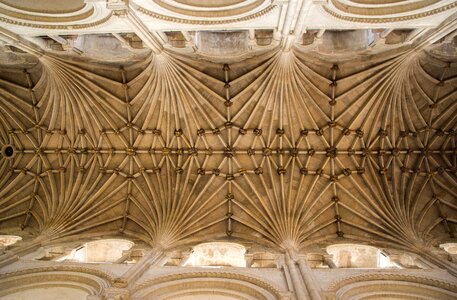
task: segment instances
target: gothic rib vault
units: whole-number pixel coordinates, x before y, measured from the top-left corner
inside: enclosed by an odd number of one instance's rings
[[[10,25],[0,28],[0,67],[0,234],[20,235],[23,240],[12,252],[0,253],[0,268],[39,247],[111,237],[141,242],[151,249],[137,265],[120,277],[87,267],[83,272],[97,277],[101,286],[127,288],[144,296],[160,294],[161,289],[148,283],[171,284],[177,274],[136,281],[164,252],[183,251],[200,243],[218,241],[252,244],[285,256],[295,299],[321,299],[311,274],[322,276],[295,258],[338,243],[362,244],[416,255],[453,276],[436,279],[422,274],[417,281],[457,294],[457,285],[449,281],[457,276],[455,256],[445,256],[439,245],[456,242],[457,206],[457,93],[456,16],[449,13],[457,6],[457,1],[416,1],[412,3],[371,1],[370,10],[362,9],[368,0],[303,1],[292,22],[293,0],[279,14],[277,2],[261,1],[227,1],[212,9],[227,18],[218,19],[199,8],[199,1],[134,1],[82,2],[68,11],[58,10],[50,20],[41,20],[29,6],[31,17],[17,16],[18,7],[0,0],[0,21]],[[306,38],[321,39],[325,29],[306,31],[305,5],[312,7],[310,15],[326,15],[328,24],[385,24],[441,16],[437,26],[408,32],[405,44],[391,45],[385,41],[394,28],[370,32],[376,36],[364,50],[320,51],[330,45],[328,39],[315,47],[305,43]],[[252,45],[252,39],[259,43],[262,32],[251,29],[230,36],[241,49],[243,37],[251,39],[242,55],[219,55],[204,45],[224,41],[198,32],[198,26],[213,26],[266,19],[273,14],[285,22],[274,30],[267,46]],[[68,32],[112,26],[112,33],[129,54],[112,60],[108,41],[105,61],[102,53],[83,54]],[[361,274],[327,283],[329,291],[357,292],[349,288]],[[188,31],[163,33],[159,27],[168,22],[197,26],[190,40]],[[412,278],[393,272],[368,275],[373,281]],[[245,282],[256,281],[240,273],[224,273],[223,278],[242,277]],[[42,46],[50,39],[59,43],[58,52]],[[281,293],[261,280],[258,284],[276,296]],[[118,22],[129,24],[128,32],[116,33]],[[181,276],[188,279],[208,276],[197,271]],[[77,267],[65,266],[51,271],[73,272]],[[13,286],[7,272],[0,279]],[[38,20],[23,24],[15,19],[20,18]],[[17,32],[20,26],[28,28],[23,36]],[[77,23],[71,26],[57,18]],[[403,35],[400,29],[391,39]],[[146,49],[135,49],[138,42]],[[302,36],[300,45],[294,40]],[[14,276],[23,276],[20,269]]]
[[[15,155],[11,158],[1,156],[1,219],[3,227],[19,227],[33,235],[45,235],[53,239],[83,233],[122,233],[161,247],[167,248],[197,240],[227,236],[250,240],[281,249],[306,247],[314,243],[345,238],[360,241],[373,241],[419,252],[447,237],[453,237],[456,219],[455,72],[452,62],[439,60],[425,51],[408,50],[397,55],[376,57],[363,63],[352,61],[335,64],[296,51],[272,52],[247,62],[226,65],[196,62],[171,53],[149,56],[143,62],[118,68],[66,61],[56,56],[43,56],[35,67],[23,70],[5,69],[1,76],[1,145],[12,145]]]

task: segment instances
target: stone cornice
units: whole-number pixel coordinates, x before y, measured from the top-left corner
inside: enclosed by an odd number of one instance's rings
[[[113,13],[111,13],[105,17],[90,23],[74,24],[54,24],[34,23],[28,22],[15,20],[0,16],[0,22],[8,23],[8,24],[27,27],[45,29],[58,29],[73,30],[84,29],[98,26],[108,21],[111,17]]]
[[[110,286],[114,282],[115,276],[114,274],[110,274],[104,271],[99,270],[95,268],[91,268],[80,264],[78,265],[59,265],[34,267],[10,272],[0,273],[0,281],[6,278],[10,278],[14,276],[18,276],[48,272],[75,272],[88,274],[96,276],[107,281]]]
[[[457,7],[457,1],[449,4],[433,9],[423,12],[407,15],[394,17],[360,17],[349,15],[344,15],[337,12],[333,10],[327,5],[323,5],[323,9],[329,14],[336,18],[346,21],[354,22],[359,23],[385,23],[400,22],[418,19],[428,17],[440,13],[444,12],[453,8]]]
[[[246,274],[234,273],[224,271],[220,272],[210,271],[203,271],[201,272],[186,272],[166,275],[143,282],[137,285],[133,288],[132,292],[137,292],[143,289],[159,284],[179,280],[200,278],[204,279],[205,278],[209,279],[212,278],[219,278],[239,280],[244,282],[251,283],[266,290],[277,296],[281,295],[279,289],[275,287],[270,283],[263,280]]]
[[[175,23],[187,24],[198,25],[210,25],[229,24],[243,22],[252,20],[266,15],[270,13],[276,9],[277,5],[271,5],[253,14],[242,17],[227,19],[212,20],[206,19],[197,20],[191,19],[187,19],[170,16],[154,12],[150,10],[140,6],[135,7],[136,10],[144,14],[157,19]]]
[[[406,274],[390,273],[373,273],[371,274],[363,273],[343,278],[334,282],[327,287],[327,291],[336,291],[344,287],[354,283],[361,282],[365,282],[379,280],[390,280],[402,282],[408,282],[421,284],[441,288],[453,292],[457,292],[457,284],[450,282],[438,279],[428,278],[422,276]]]

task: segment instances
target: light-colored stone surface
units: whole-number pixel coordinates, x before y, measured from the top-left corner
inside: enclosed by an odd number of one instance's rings
[[[74,288],[56,287],[45,287],[41,288],[34,288],[30,290],[20,291],[10,294],[6,296],[0,297],[0,299],[5,300],[27,300],[31,299],[38,300],[62,300],[60,299],[77,300],[85,299],[89,295],[83,291]]]

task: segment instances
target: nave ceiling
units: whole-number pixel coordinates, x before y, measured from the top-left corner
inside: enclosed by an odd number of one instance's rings
[[[349,53],[340,56],[298,46],[286,50],[280,46],[265,49],[246,59],[199,57],[167,48],[159,54],[141,49],[136,52],[135,59],[107,62],[84,59],[51,51],[44,53],[30,51],[38,57],[16,52],[8,55],[17,59],[2,62],[0,85],[0,224],[3,233],[18,234],[27,240],[42,236],[52,240],[79,238],[83,236],[122,236],[143,241],[155,247],[173,249],[209,240],[230,240],[252,242],[278,251],[311,249],[315,246],[350,241],[432,255],[432,249],[443,242],[455,240],[457,217],[457,191],[456,118],[457,68],[454,44],[438,45],[440,29],[428,33],[435,45],[420,42],[381,51]],[[263,9],[265,1],[251,1],[254,9]],[[227,6],[236,5],[237,1],[226,1]],[[192,7],[195,1],[181,1]],[[169,2],[155,1],[155,6]]]

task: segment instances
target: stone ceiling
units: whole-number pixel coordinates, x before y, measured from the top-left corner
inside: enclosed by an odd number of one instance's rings
[[[2,233],[18,234],[26,238],[45,237],[52,240],[98,236],[122,236],[141,240],[153,246],[170,249],[205,241],[228,240],[253,242],[278,251],[286,249],[310,249],[316,245],[352,241],[428,254],[441,242],[455,239],[457,216],[457,149],[456,145],[457,107],[457,60],[455,44],[444,39],[456,28],[453,18],[411,44],[381,51],[336,53],[333,59],[317,50],[287,44],[284,40],[276,47],[251,54],[249,60],[219,56],[215,62],[165,47],[164,51],[140,49],[135,59],[108,63],[42,49],[3,28],[2,39],[17,48],[2,63],[0,83],[0,226]],[[263,6],[262,1],[251,1],[253,5]],[[228,6],[236,5],[238,1],[226,1]],[[345,1],[334,1],[334,7]],[[147,46],[144,36],[137,34]]]

